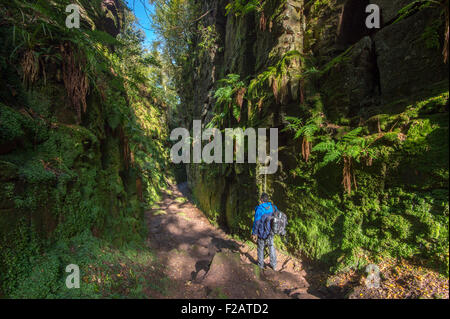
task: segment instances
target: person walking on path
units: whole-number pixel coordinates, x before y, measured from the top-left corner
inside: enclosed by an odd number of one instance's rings
[[[275,247],[273,242],[274,238],[274,235],[271,230],[270,225],[271,225],[270,220],[273,214],[278,208],[270,202],[268,194],[262,193],[260,197],[260,204],[255,209],[255,213],[253,225],[252,230],[252,237],[257,243],[257,251],[258,265],[260,268],[264,268],[264,248],[267,246],[269,249],[270,265],[273,270],[276,270],[277,261],[276,260],[276,254]]]

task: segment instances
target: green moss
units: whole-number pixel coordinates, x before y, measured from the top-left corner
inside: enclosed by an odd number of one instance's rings
[[[0,140],[2,144],[6,142],[10,142],[22,137],[24,137],[25,133],[23,129],[24,118],[17,112],[4,104],[0,103]]]
[[[446,106],[448,111],[449,94],[450,93],[446,92],[436,96],[432,97],[427,100],[419,102],[417,105],[416,109],[418,110],[418,114],[421,115],[431,114],[438,113],[442,113],[446,111]]]
[[[427,266],[438,270],[448,275],[448,194],[448,116],[447,109],[448,93],[443,93],[402,108],[404,112],[392,115],[381,114],[368,120],[363,130],[367,134],[373,133],[372,140],[378,137],[378,124],[384,135],[373,144],[377,154],[370,167],[363,162],[353,166],[357,186],[349,196],[342,193],[340,165],[332,165],[319,169],[317,165],[321,158],[312,153],[308,164],[299,159],[295,169],[291,169],[291,177],[280,190],[283,194],[278,196],[286,207],[280,208],[287,213],[289,219],[287,248],[294,253],[303,255],[331,266],[334,272],[363,267],[366,256],[374,257],[381,255],[402,258],[420,258],[426,261]],[[323,136],[315,136],[320,140]]]
[[[88,78],[87,106],[79,120],[74,107],[68,105],[67,90],[60,78],[61,56],[52,49],[59,40],[68,38],[67,30],[47,15],[58,11],[58,4],[29,6],[16,3],[14,12],[21,12],[26,15],[35,15],[38,11],[54,22],[51,37],[44,24],[27,26],[22,32],[26,35],[34,34],[27,47],[34,47],[39,71],[36,80],[25,87],[22,74],[8,65],[20,65],[24,46],[18,42],[11,27],[18,16],[13,13],[11,23],[0,28],[4,44],[0,50],[0,78],[5,83],[0,90],[0,195],[0,293],[9,297],[78,297],[61,289],[65,264],[73,254],[73,247],[63,246],[76,243],[82,252],[77,258],[88,254],[90,249],[100,256],[104,251],[99,249],[98,238],[102,238],[101,246],[142,243],[146,235],[143,208],[158,199],[161,188],[165,186],[165,175],[171,175],[168,168],[167,133],[165,126],[165,110],[154,105],[156,94],[146,87],[157,88],[147,78],[149,69],[140,53],[139,38],[131,36],[121,40],[134,48],[124,53],[122,46],[113,51],[107,48],[119,43],[105,33],[96,31],[73,38],[70,42],[77,54],[76,63],[85,58],[87,64],[79,65]],[[121,57],[131,55],[135,60],[132,70],[124,65]],[[100,288],[90,285],[87,296],[104,296],[106,291],[92,290]],[[113,19],[117,26],[123,16],[119,11],[119,19]],[[92,257],[93,264],[102,261]],[[43,268],[47,271],[45,275],[39,274]],[[39,38],[39,46],[34,42]]]
[[[1,208],[0,227],[2,234],[0,241],[0,272],[10,274],[2,277],[0,283],[5,294],[11,296],[61,296],[61,290],[55,290],[55,281],[60,280],[61,275],[57,260],[53,258],[43,261],[42,267],[50,269],[47,277],[41,279],[49,283],[44,283],[33,274],[24,284],[19,281],[32,273],[33,262],[39,251],[46,251],[56,243],[61,243],[86,231],[92,232],[118,246],[131,242],[140,242],[147,235],[143,221],[143,205],[137,198],[136,188],[137,170],[128,167],[121,148],[121,140],[112,134],[104,139],[99,139],[103,134],[98,125],[89,126],[93,131],[83,126],[54,123],[50,125],[40,118],[34,119],[0,104],[2,120],[8,120],[9,125],[1,127],[6,141],[21,141],[21,145],[12,151],[0,156],[1,175],[0,182]],[[135,158],[141,163],[146,159],[148,175],[142,175],[144,188],[152,196],[151,200],[158,200],[158,193],[163,181],[163,175],[156,175],[161,168],[157,161],[163,161],[164,157],[154,157],[137,154]],[[32,289],[31,295],[25,292],[28,288]],[[48,110],[48,106],[43,106],[41,111]],[[33,108],[38,109],[37,99]],[[28,234],[24,238],[21,234]]]
[[[154,255],[143,246],[133,245],[123,246],[120,250],[112,246],[107,242],[94,237],[88,232],[84,232],[64,242],[59,242],[48,249],[46,254],[37,256],[26,271],[18,273],[17,286],[10,295],[13,298],[141,298],[145,297],[144,286],[158,292],[163,293],[167,290],[167,282],[164,277],[153,279],[151,283],[140,280],[144,275],[148,275],[151,270],[150,266],[159,269],[159,265],[155,263]],[[80,289],[66,289],[65,281],[68,274],[65,270],[68,264],[77,264],[80,269]]]
[[[18,166],[17,166],[12,163],[4,161],[0,161],[0,181],[8,181],[16,179],[18,176]]]

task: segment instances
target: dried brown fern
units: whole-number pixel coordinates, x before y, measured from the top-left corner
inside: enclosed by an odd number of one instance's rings
[[[353,180],[356,186],[356,182],[355,177],[352,173],[352,160],[349,156],[344,156],[343,158],[344,162],[343,171],[343,178],[342,183],[344,188],[347,192],[349,194],[351,193],[352,187],[352,174],[353,176]]]
[[[305,161],[308,162],[312,149],[312,143],[307,140],[307,138],[303,137],[302,142],[302,156]]]
[[[262,97],[258,102],[258,104],[257,104],[259,112],[261,112],[263,104],[264,99]]]
[[[244,87],[243,87],[239,89],[236,96],[236,102],[241,109],[242,109],[243,102],[245,93],[247,92],[247,89]]]
[[[35,82],[38,76],[39,72],[39,60],[36,56],[33,50],[29,49],[24,53],[20,63],[22,68],[23,76],[23,81],[25,86],[28,87],[33,83]]]
[[[303,105],[305,101],[304,86],[304,81],[302,80],[300,80],[300,89],[299,87],[300,93],[300,104]]]
[[[136,189],[138,197],[140,201],[143,201],[143,187],[142,180],[139,176],[136,180]]]
[[[447,63],[448,63],[449,46],[449,35],[450,31],[449,18],[449,12],[448,1],[445,1],[447,2],[442,5],[444,5],[445,15],[446,24],[445,29],[445,38],[443,47],[443,51],[442,53],[444,58],[444,62]]]
[[[284,74],[281,78],[281,85],[279,88],[280,101],[282,104],[284,100],[285,102],[287,95],[288,97],[288,86],[289,80],[287,76],[285,75]]]
[[[261,31],[265,31],[266,30],[266,26],[267,20],[264,14],[264,12],[261,12],[261,16],[259,22],[259,26]]]
[[[276,103],[278,104],[279,101],[278,96],[278,80],[275,78],[273,78],[272,81],[272,89],[275,99]]]
[[[81,114],[86,112],[87,107],[86,98],[89,88],[89,83],[87,75],[83,69],[86,63],[83,57],[77,59],[74,53],[74,48],[69,44],[67,43],[60,46],[62,57],[63,80],[70,103],[77,113],[78,121],[81,122]]]

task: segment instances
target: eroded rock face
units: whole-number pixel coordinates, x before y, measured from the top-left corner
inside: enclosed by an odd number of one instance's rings
[[[325,94],[325,100],[327,104],[328,117],[331,119],[337,119],[343,116],[351,117],[359,114],[362,109],[370,107],[378,97],[379,90],[379,86],[377,82],[377,70],[376,59],[374,52],[373,42],[369,36],[366,36],[355,44],[348,53],[342,56],[342,61],[335,66],[326,74],[323,77],[322,89]]]
[[[366,10],[367,5],[369,4],[369,0],[348,0],[344,4],[340,18],[337,41],[340,45],[346,46],[354,44],[362,38],[370,33],[365,24]]]
[[[188,92],[182,97],[193,110],[193,116],[187,118],[185,125],[191,127],[193,119],[201,119],[204,124],[211,120],[215,103],[214,94],[216,81],[231,73],[240,74],[241,79],[254,76],[275,63],[286,53],[294,50],[299,52],[303,50],[303,34],[306,21],[303,14],[304,0],[288,0],[285,4],[273,18],[269,19],[275,12],[266,12],[267,20],[263,20],[253,12],[244,17],[237,17],[233,14],[225,15],[225,1],[198,1],[203,4],[202,12],[211,11],[205,20],[213,26],[218,35],[217,46],[221,50],[213,50],[208,54],[203,54],[196,64],[200,66],[193,75],[192,87],[195,92]],[[208,184],[205,171],[196,165],[188,165],[187,171],[193,192],[202,207],[211,212],[210,216],[214,216],[221,211],[227,216],[219,215],[221,223],[231,229],[238,230],[240,227],[233,216],[238,215],[246,216],[249,210],[253,210],[258,195],[254,177],[249,177],[249,170],[254,169],[248,165],[242,165],[238,167],[231,165],[211,165],[208,169],[209,173],[216,172],[221,176],[216,178],[215,186]],[[270,109],[275,112],[264,119],[264,127],[278,127],[281,122],[280,114],[295,107],[300,94],[298,77],[287,77],[284,85],[286,89],[280,93],[279,101],[269,100],[268,104],[273,104]],[[289,70],[296,70],[301,66],[297,58],[290,62]],[[249,193],[244,199],[240,196],[242,192]],[[278,9],[279,3],[275,1],[273,7]],[[250,217],[246,222],[251,223]]]
[[[414,2],[414,0],[398,0],[394,1],[388,0],[372,0],[368,1],[372,4],[375,4],[379,6],[381,10],[381,22],[383,26],[390,24],[398,15],[400,10],[410,3]]]
[[[10,258],[15,254],[27,260],[35,250],[25,248],[23,239],[17,234],[26,233],[34,239],[25,244],[43,248],[48,244],[46,239],[65,238],[61,233],[55,234],[55,229],[63,226],[73,212],[77,217],[71,236],[75,236],[81,228],[92,230],[94,236],[101,236],[110,222],[93,225],[102,210],[106,216],[116,216],[127,206],[139,217],[141,213],[136,188],[137,172],[132,168],[121,124],[114,130],[109,126],[105,109],[106,100],[96,91],[91,89],[87,97],[87,107],[81,124],[76,124],[75,113],[67,104],[67,91],[62,82],[62,64],[68,60],[67,56],[53,59],[57,54],[53,49],[60,42],[62,49],[66,36],[56,32],[52,37],[52,43],[42,41],[49,51],[49,59],[36,60],[40,67],[35,84],[25,89],[21,84],[21,73],[2,67],[2,80],[11,91],[11,97],[2,93],[0,107],[0,273],[11,272],[16,265],[4,263],[5,257]],[[104,19],[96,14],[103,9],[98,7],[99,1],[83,1],[84,8],[81,9],[82,29],[102,30],[115,37],[122,30],[123,10],[120,0],[104,0],[103,5]],[[5,44],[0,53],[0,60],[5,61],[15,49],[6,38]],[[78,58],[90,52],[79,52],[85,48],[74,47]],[[1,34],[9,32],[2,24]],[[80,216],[89,216],[90,222]]]
[[[426,92],[430,87],[443,81],[448,81],[448,66],[444,62],[441,52],[435,48],[430,47],[429,40],[424,34],[424,26],[430,25],[434,21],[439,18],[440,12],[435,9],[425,9],[395,24],[387,26],[378,32],[374,37],[374,43],[376,50],[377,60],[380,76],[381,92],[384,103],[389,103],[404,98]],[[444,34],[443,25],[438,32]]]
[[[288,66],[282,89],[277,96],[268,97],[257,117],[259,126],[285,128],[284,115],[308,118],[314,112],[322,112],[332,135],[341,137],[351,127],[364,126],[371,135],[380,130],[386,133],[395,126],[396,121],[379,123],[377,115],[400,114],[408,106],[436,95],[448,91],[448,65],[443,62],[442,47],[445,22],[436,31],[440,48],[427,44],[427,34],[435,21],[443,18],[439,8],[412,11],[411,15],[394,24],[400,10],[414,0],[391,1],[379,0],[364,1],[352,0],[312,1],[269,1],[271,5],[262,18],[261,12],[253,12],[243,16],[225,15],[222,1],[197,1],[204,6],[202,12],[214,8],[206,20],[218,30],[217,50],[211,55],[205,55],[195,61],[197,73],[189,83],[191,90],[183,96],[185,104],[194,110],[193,116],[186,119],[187,128],[194,119],[201,119],[205,125],[213,116],[215,83],[230,73],[239,74],[241,79],[254,78],[278,62],[285,53],[296,49],[308,62],[292,61]],[[257,175],[255,165],[237,164],[200,166],[192,164],[188,165],[188,180],[199,205],[209,217],[235,232],[248,236],[258,193],[265,188],[280,209],[287,211],[297,223],[295,232],[300,232],[301,226],[307,228],[305,220],[313,214],[336,216],[341,209],[347,211],[349,206],[361,204],[342,197],[342,166],[330,165],[313,176],[307,174],[313,169],[301,156],[301,140],[293,140],[291,133],[279,132],[279,160],[281,164],[277,173],[264,179]],[[374,162],[372,166],[358,165],[357,181],[359,191],[382,198],[395,187],[406,187],[398,184],[405,172],[411,170],[411,163],[416,163],[414,184],[425,191],[431,191],[430,184],[439,189],[438,183],[429,179],[432,174],[423,173],[428,165],[417,166],[419,161],[411,159],[407,167],[403,159],[409,158],[414,151],[401,151]],[[382,27],[378,30],[365,30],[365,5],[371,3],[377,4],[381,7]],[[333,253],[341,248],[341,241],[331,235],[320,244],[327,249],[326,258],[336,259]],[[406,139],[407,132],[415,134],[405,126],[402,131],[392,132],[391,141],[383,141],[388,148]],[[444,150],[437,147],[437,132],[428,138],[434,143],[428,147],[437,156],[447,158]],[[291,247],[298,247],[300,243],[314,246],[304,233],[302,238],[290,239]],[[323,198],[336,200],[334,208],[317,208]],[[297,76],[310,70],[312,65],[319,71],[313,76],[304,76],[300,82]],[[434,119],[418,119],[418,123],[426,126],[428,122],[437,123]],[[331,221],[328,229],[341,229],[342,225],[334,225]],[[341,216],[334,221],[340,223],[348,217]],[[316,154],[315,163],[322,158],[322,154]],[[445,132],[446,122],[438,123]],[[447,137],[442,134],[441,145]],[[315,196],[307,195],[310,190]]]

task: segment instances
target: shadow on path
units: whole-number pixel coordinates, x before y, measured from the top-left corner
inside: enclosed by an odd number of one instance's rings
[[[191,195],[186,182],[177,186],[172,186],[169,192],[165,193],[162,201],[153,209],[146,213],[147,226],[149,230],[148,245],[155,253],[168,281],[168,291],[164,297],[173,298],[247,298],[251,299],[284,298],[313,299],[320,295],[311,291],[310,286],[306,279],[306,274],[300,261],[277,252],[281,271],[276,272],[270,269],[261,270],[256,265],[256,249],[236,240],[229,238],[224,231],[213,226],[199,209],[194,206],[190,200]]]

